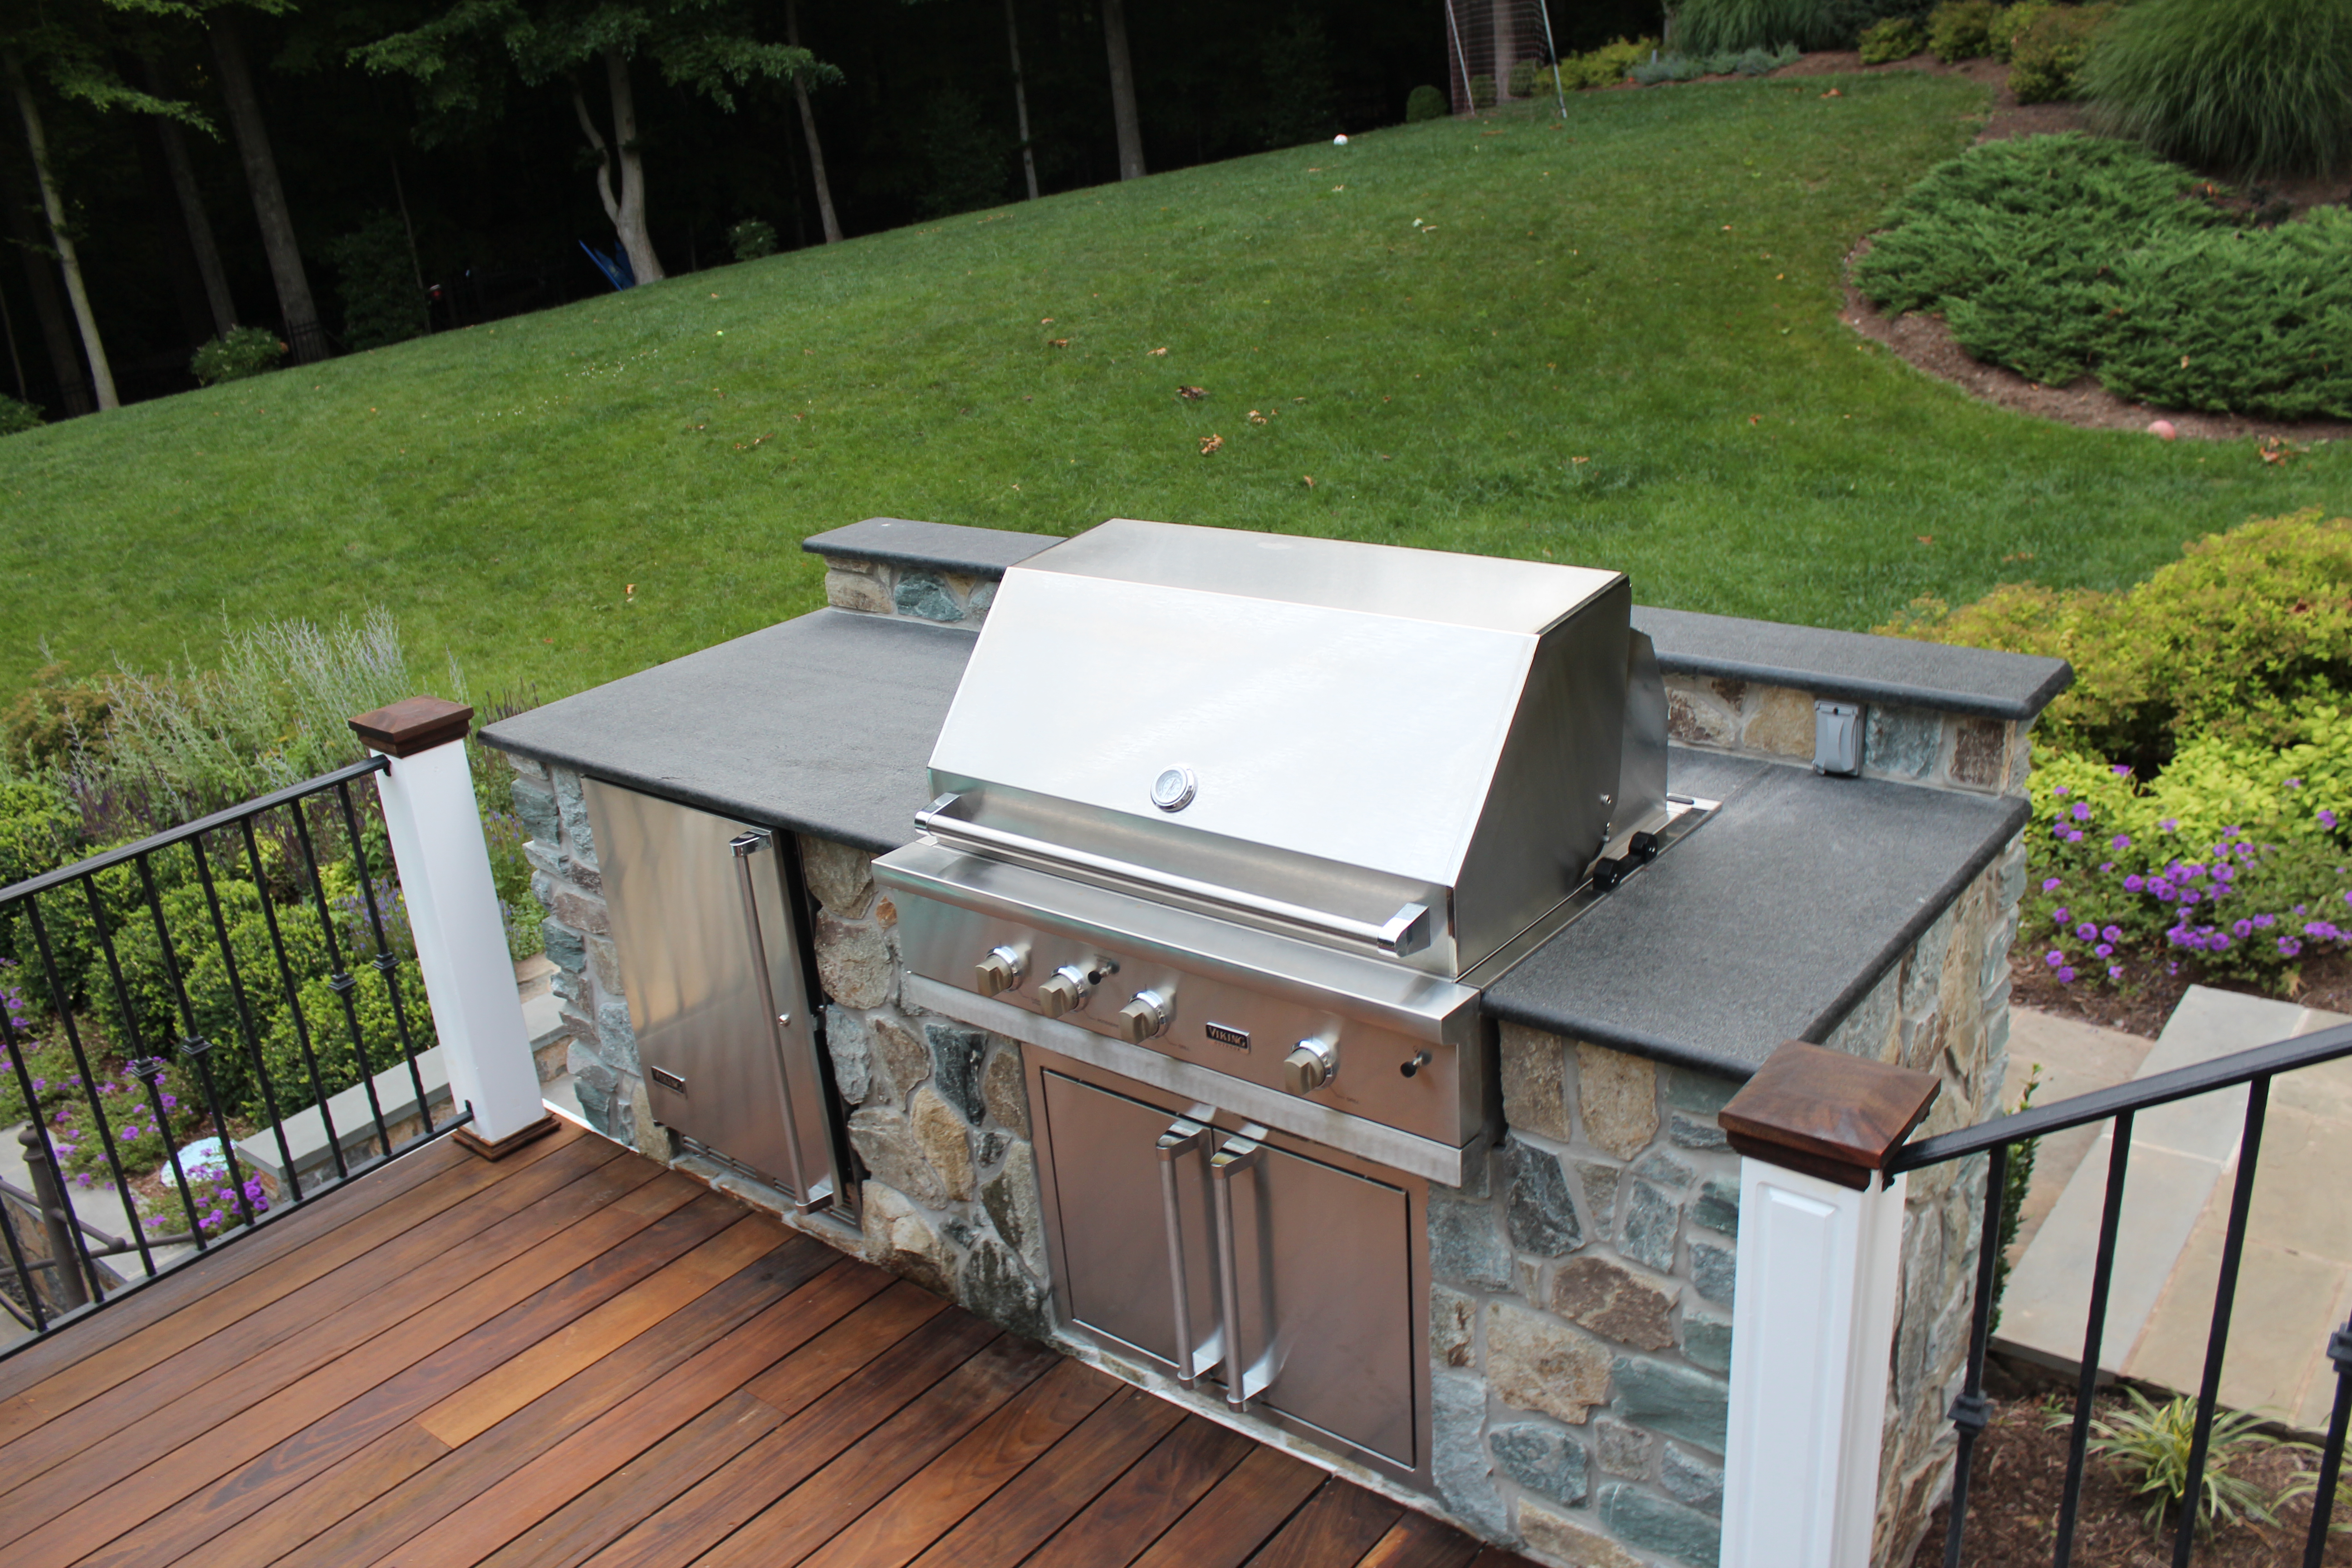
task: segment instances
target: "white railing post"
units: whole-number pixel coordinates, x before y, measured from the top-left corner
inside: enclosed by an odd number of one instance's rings
[[[371,752],[391,758],[391,766],[374,776],[454,1101],[472,1107],[472,1121],[452,1135],[479,1154],[496,1160],[558,1126],[543,1104],[463,743],[474,710],[440,699],[418,696],[350,720],[351,727]]]
[[[1740,1233],[1736,1269],[1721,1568],[1870,1568],[1899,1279],[1906,1177],[1876,1182],[1890,1155],[1925,1115],[1939,1087],[1933,1076],[1792,1041],[1778,1049],[1719,1115],[1731,1145],[1742,1154]]]

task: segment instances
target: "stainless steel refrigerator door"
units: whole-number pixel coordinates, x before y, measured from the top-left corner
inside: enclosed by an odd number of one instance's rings
[[[583,783],[628,1006],[654,1115],[670,1128],[782,1185],[804,1212],[830,1206],[841,1191],[827,1122],[827,1100],[779,847],[765,829],[590,778]]]
[[[1410,1198],[1406,1190],[1236,1135],[1220,1137],[1212,1170],[1227,1193],[1217,1205],[1233,1287],[1225,1300],[1228,1331],[1238,1342],[1244,1392],[1249,1399],[1409,1468],[1416,1463],[1414,1411],[1402,1392],[1413,1386],[1414,1325]],[[1234,1375],[1229,1363],[1223,1374],[1230,1396]]]
[[[1170,1111],[1049,1070],[1044,1071],[1041,1140],[1049,1140],[1067,1319],[1099,1340],[1116,1341],[1179,1371],[1175,1292],[1160,1142],[1180,1120]],[[1177,1191],[1175,1255],[1181,1257],[1196,1368],[1209,1373],[1219,1361],[1217,1291],[1205,1165],[1213,1136],[1168,1161]]]

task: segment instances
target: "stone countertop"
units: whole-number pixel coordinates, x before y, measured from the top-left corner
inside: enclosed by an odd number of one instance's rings
[[[1492,985],[1486,1001],[1499,1018],[1741,1079],[1785,1038],[1822,1039],[1947,903],[2000,851],[2028,814],[2024,801],[1876,781],[1822,777],[1799,765],[1675,748],[1672,788],[1724,803],[1725,809]],[[824,609],[489,725],[481,735],[491,745],[742,819],[887,852],[911,839],[913,813],[929,800],[926,763],[973,642],[973,634],[916,620]]]
[[[823,609],[488,725],[479,738],[496,747],[751,822],[828,837],[880,854],[909,841],[913,814],[928,802],[928,761],[976,635],[919,620]]]
[[[2062,659],[1638,605],[1633,623],[1652,637],[1664,674],[1739,680],[1803,689],[1820,698],[1925,709],[2010,721],[2030,720],[2073,680],[2071,667]],[[1062,540],[1055,536],[876,517],[807,538],[802,548],[830,560],[863,560],[994,581],[1012,566]]]
[[[1878,781],[1820,776],[1801,765],[1675,748],[1669,756],[1672,791],[1722,802],[1722,809],[1486,989],[1486,1006],[1499,1019],[1744,1080],[1784,1040],[1822,1042],[1954,899],[2001,852],[2030,815],[2026,801]]]

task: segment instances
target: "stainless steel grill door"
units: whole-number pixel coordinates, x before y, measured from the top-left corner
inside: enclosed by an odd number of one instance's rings
[[[827,1122],[827,1100],[778,848],[764,829],[593,779],[583,784],[630,1013],[654,1115],[667,1126],[782,1185],[804,1212],[829,1207],[840,1192]]]
[[[1234,1324],[1249,1398],[1407,1468],[1415,1465],[1416,1416],[1404,1392],[1415,1387],[1413,1306],[1410,1271],[1410,1197],[1405,1190],[1241,1137],[1221,1136],[1216,1180],[1228,1190],[1231,1233]]]
[[[1050,1141],[1066,1317],[1099,1339],[1115,1340],[1186,1373],[1178,1362],[1176,1312],[1160,1142],[1181,1119],[1149,1103],[1096,1088],[1048,1069],[1043,1073],[1045,1137]],[[1170,1161],[1177,1189],[1177,1243],[1183,1259],[1195,1366],[1206,1373],[1219,1359],[1219,1315],[1205,1164],[1214,1142],[1206,1138]]]

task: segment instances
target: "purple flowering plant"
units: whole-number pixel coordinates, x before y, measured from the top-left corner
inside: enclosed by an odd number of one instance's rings
[[[2187,742],[2155,781],[2144,781],[2099,759],[2064,753],[2040,759],[2020,940],[2043,970],[2064,984],[2125,980],[2128,961],[2285,989],[2308,958],[2352,946],[2352,831],[2341,820],[2352,797],[2352,722],[2319,709],[2304,742],[2283,751],[2203,738]]]

